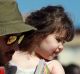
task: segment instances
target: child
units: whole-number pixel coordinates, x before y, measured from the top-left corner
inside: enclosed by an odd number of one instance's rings
[[[64,10],[65,9],[61,6],[49,6],[45,7],[35,12],[32,12],[31,15],[29,15],[26,19],[25,23],[28,24],[29,24],[34,27],[38,29],[36,30],[32,30],[26,33],[22,33],[25,34],[23,39],[21,43],[20,44],[20,50],[22,51],[17,51],[14,55],[12,61],[10,63],[17,66],[18,69],[17,70],[16,74],[64,74],[64,71],[60,63],[56,60],[53,59],[63,50],[63,44],[66,42],[68,42],[72,40],[74,36],[74,29],[73,24],[71,20],[68,16]]]

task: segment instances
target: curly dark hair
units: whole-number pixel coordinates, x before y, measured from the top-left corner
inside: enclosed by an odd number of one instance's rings
[[[71,41],[73,39],[74,35],[74,28],[72,20],[70,18],[64,10],[65,9],[61,6],[55,5],[57,6],[51,6],[43,7],[42,9],[35,11],[37,12],[33,12],[25,19],[25,23],[27,24],[31,24],[30,25],[35,27],[36,28],[38,29],[34,31],[31,31],[31,33],[26,33],[26,34],[25,38],[29,37],[27,40],[26,43],[27,41],[27,44],[29,44],[28,41],[29,41],[32,39],[29,38],[32,38],[33,38],[34,35],[36,35],[36,37],[42,38],[50,34],[55,32],[58,33],[63,33],[61,32],[66,31],[65,41]],[[24,43],[23,46],[25,43],[24,42],[25,40],[23,40],[23,43]],[[30,40],[28,40],[29,39],[31,39]],[[33,37],[31,37],[30,36],[31,36]]]
[[[25,23],[28,24],[29,24],[37,28],[39,32],[46,32],[53,33],[55,31],[59,31],[57,32],[64,30],[62,31],[67,30],[66,39],[65,37],[66,41],[71,41],[73,39],[74,35],[74,28],[72,20],[68,17],[67,13],[65,12],[63,7],[61,6],[46,6],[48,7],[43,7],[43,8],[35,12],[32,12],[31,15],[26,18]]]

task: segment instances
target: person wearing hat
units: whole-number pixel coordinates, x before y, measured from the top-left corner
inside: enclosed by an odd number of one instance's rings
[[[15,51],[15,49],[19,49],[18,46],[18,42],[19,36],[21,32],[29,31],[33,29],[35,29],[35,28],[27,24],[26,26],[22,19],[21,15],[18,9],[18,6],[15,0],[0,0],[0,66],[2,66],[6,65],[9,61],[10,59],[11,61],[12,56]]]

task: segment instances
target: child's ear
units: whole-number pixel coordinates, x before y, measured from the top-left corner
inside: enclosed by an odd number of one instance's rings
[[[13,43],[17,40],[17,36],[10,36],[8,39],[7,44],[9,45]]]

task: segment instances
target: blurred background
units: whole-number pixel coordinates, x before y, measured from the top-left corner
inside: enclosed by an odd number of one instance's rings
[[[80,7],[79,9],[80,5],[80,0],[17,0],[18,6],[19,4],[19,9],[23,17],[23,21],[25,18],[25,16],[26,18],[29,13],[30,15],[30,12],[37,10],[48,5],[61,5],[65,8],[66,12],[68,12],[69,15],[72,19],[73,20],[76,32],[74,33],[76,33],[74,38],[73,41],[69,42],[71,43],[67,43],[63,46],[65,46],[63,51],[60,53],[59,57],[59,61],[64,65],[68,65],[73,63],[78,65],[79,67],[80,65]]]

